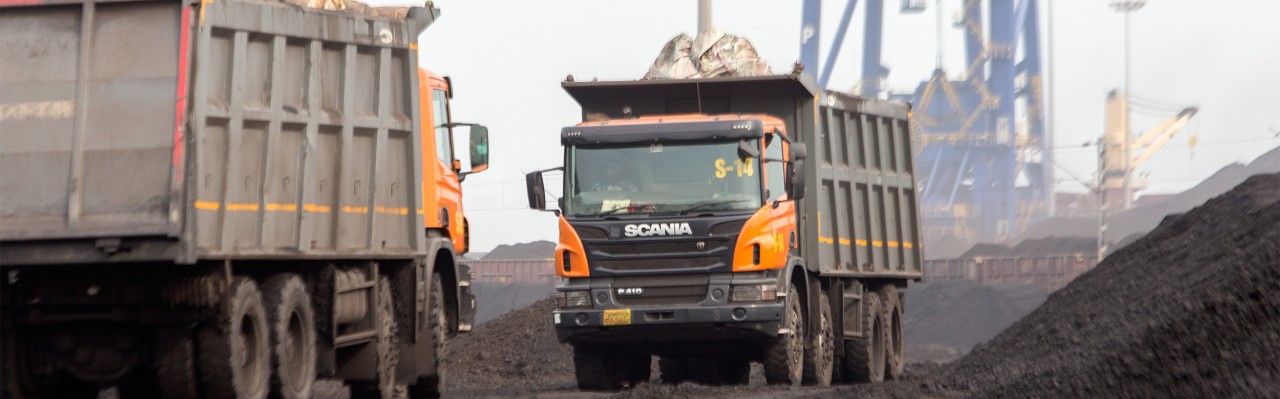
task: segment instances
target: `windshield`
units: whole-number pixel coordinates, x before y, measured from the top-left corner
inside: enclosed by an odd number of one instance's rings
[[[755,210],[761,206],[761,175],[757,159],[738,159],[738,141],[727,142],[662,144],[658,143],[629,146],[595,147],[569,147],[567,160],[565,213],[570,216],[594,216],[634,214],[659,214],[702,213]],[[758,148],[759,140],[750,140],[750,145]]]

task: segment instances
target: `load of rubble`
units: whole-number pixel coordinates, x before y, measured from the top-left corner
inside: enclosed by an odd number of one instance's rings
[[[643,79],[694,79],[698,78],[763,76],[772,74],[767,62],[760,58],[754,47],[745,37],[726,34],[713,28],[692,38],[683,32],[670,40],[661,51],[645,75]]]

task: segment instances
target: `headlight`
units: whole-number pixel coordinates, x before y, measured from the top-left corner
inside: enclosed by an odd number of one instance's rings
[[[763,284],[761,285],[741,285],[732,287],[730,300],[734,302],[748,302],[771,301],[777,298],[777,284]]]
[[[589,291],[568,291],[566,292],[557,292],[555,295],[557,307],[561,308],[582,307],[591,307],[591,299]]]

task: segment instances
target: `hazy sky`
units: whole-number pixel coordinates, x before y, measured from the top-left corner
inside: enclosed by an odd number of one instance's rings
[[[639,79],[667,40],[679,33],[696,31],[696,0],[639,1],[563,0],[537,1],[436,0],[443,16],[420,39],[421,61],[426,68],[453,77],[456,93],[453,106],[454,120],[486,124],[491,130],[492,165],[489,171],[469,177],[464,184],[466,212],[471,223],[474,249],[485,252],[497,244],[556,239],[556,222],[551,214],[527,210],[522,173],[560,165],[559,128],[579,122],[579,108],[558,86],[568,73],[578,79]],[[1192,123],[1139,171],[1150,171],[1150,193],[1183,191],[1231,162],[1247,162],[1280,144],[1267,127],[1280,128],[1280,1],[1151,0],[1132,17],[1132,86],[1135,96],[1176,106],[1197,105],[1201,111]],[[1056,142],[1058,162],[1075,177],[1090,180],[1096,163],[1095,150],[1079,148],[1081,143],[1095,140],[1102,132],[1106,93],[1121,86],[1123,17],[1108,7],[1108,0],[1076,0],[1055,2]],[[786,72],[799,55],[800,0],[716,0],[713,23],[725,32],[746,36],[777,72]],[[887,86],[896,91],[910,91],[936,67],[936,2],[923,14],[899,15],[897,1],[886,2],[883,63],[891,69]],[[860,75],[863,10],[859,5],[830,83],[830,88],[848,90]],[[963,0],[943,0],[944,70],[954,75],[963,69],[962,33],[948,23]],[[825,0],[822,36],[823,59],[846,1]],[[1135,131],[1154,126],[1163,116],[1134,113]],[[1078,192],[1085,190],[1059,170],[1059,190]],[[1047,0],[1040,0],[1042,37],[1047,31]],[[1194,133],[1200,139],[1193,156],[1186,139]],[[407,5],[413,1],[378,0],[373,5]]]

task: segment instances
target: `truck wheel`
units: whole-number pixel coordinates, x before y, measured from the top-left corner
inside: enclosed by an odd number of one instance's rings
[[[429,329],[428,333],[435,360],[431,366],[435,371],[433,377],[419,377],[416,383],[408,387],[410,399],[440,398],[442,394],[445,378],[445,370],[441,366],[442,361],[446,358],[446,347],[445,342],[447,334],[446,330],[448,326],[443,306],[444,300],[442,279],[438,273],[433,273],[430,296],[430,303],[427,316],[429,320]]]
[[[658,362],[661,381],[665,384],[673,385],[677,385],[689,379],[689,358],[660,356]]]
[[[26,397],[24,394],[18,374],[21,371],[17,357],[21,356],[18,352],[18,345],[14,330],[7,328],[0,332],[0,368],[0,397],[7,398],[22,399]],[[11,315],[6,313],[4,316],[12,321]]]
[[[185,329],[169,327],[165,327],[158,332],[156,338],[156,350],[154,362],[156,369],[156,383],[160,396],[166,398],[193,398],[198,397],[194,347],[195,343],[189,332]]]
[[[889,284],[882,287],[878,292],[882,302],[884,310],[883,317],[886,336],[886,361],[885,380],[896,380],[900,378],[904,370],[905,358],[905,345],[903,319],[904,308],[901,298],[894,285]]]
[[[618,374],[617,378],[623,386],[633,387],[641,383],[646,383],[650,381],[652,360],[650,355],[639,353],[624,353],[616,355],[616,369]]]
[[[795,295],[799,292],[793,283],[789,288],[787,300],[787,313],[783,327],[785,332],[766,345],[764,360],[764,367],[767,382],[772,385],[784,385],[799,386],[802,380],[805,330],[804,316],[799,301],[804,299]]]
[[[729,386],[740,385],[748,385],[750,378],[750,361],[745,358],[735,357],[721,358],[716,360],[716,367],[720,375],[720,384]]]
[[[883,380],[885,368],[885,334],[882,323],[883,310],[879,300],[879,296],[871,292],[863,293],[862,332],[862,337],[845,341],[845,350],[844,367],[846,381],[854,383],[879,382]]]
[[[614,358],[606,351],[598,347],[586,345],[575,345],[574,350],[574,358],[575,375],[579,389],[584,390],[613,391],[622,388],[617,376],[617,370]]]
[[[396,381],[396,369],[399,357],[396,320],[389,282],[385,277],[379,277],[376,288],[375,299],[375,306],[376,338],[373,343],[376,351],[376,380],[371,382],[367,381],[356,382],[350,384],[350,398],[355,399],[390,399],[400,397],[399,393],[404,390],[404,385]]]
[[[822,386],[831,386],[835,338],[831,322],[832,318],[830,304],[823,291],[819,289],[815,292],[819,299],[819,311],[816,318],[810,321],[809,327],[812,334],[810,345],[807,345],[804,356],[804,383]]]
[[[253,398],[265,398],[269,391],[270,369],[269,334],[266,314],[261,294],[253,280],[245,277],[236,277],[229,287],[229,292],[215,325],[202,327],[199,332],[199,358],[203,396],[208,399]]]
[[[310,398],[316,377],[316,329],[314,311],[305,285],[297,275],[289,273],[272,276],[263,285],[271,333],[274,374],[271,380],[272,391],[284,399]]]

